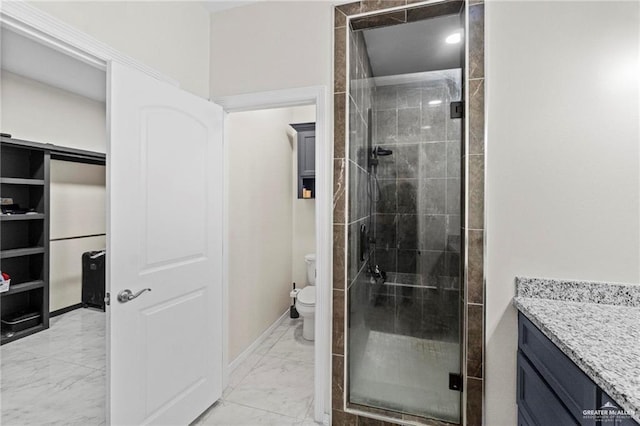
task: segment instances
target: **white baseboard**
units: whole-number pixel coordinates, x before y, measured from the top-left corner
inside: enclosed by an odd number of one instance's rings
[[[231,362],[229,364],[227,368],[228,370],[228,374],[230,374],[240,365],[247,359],[250,354],[254,352],[279,325],[284,319],[288,317],[290,312],[288,307],[287,310],[272,324],[247,348]]]

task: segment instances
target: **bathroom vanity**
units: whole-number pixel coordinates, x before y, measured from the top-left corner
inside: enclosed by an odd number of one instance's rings
[[[518,310],[517,399],[519,426],[548,425],[599,425],[636,426],[640,424],[640,286],[616,284],[574,282],[540,279],[516,278],[517,289],[514,304]]]

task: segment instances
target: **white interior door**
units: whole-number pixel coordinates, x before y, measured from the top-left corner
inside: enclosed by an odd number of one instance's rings
[[[161,424],[166,425],[187,425],[220,397],[222,392],[222,142],[223,111],[220,107],[120,64],[112,63],[109,68],[108,111],[110,142],[108,153],[108,185],[109,197],[107,277],[110,283],[111,304],[108,310],[108,334],[109,420],[112,425]],[[128,289],[134,294],[150,288],[134,299],[124,303],[118,300],[118,294]]]

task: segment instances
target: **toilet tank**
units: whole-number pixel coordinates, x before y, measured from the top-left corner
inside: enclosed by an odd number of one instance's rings
[[[307,285],[315,285],[316,281],[316,258],[315,254],[305,254],[305,259],[307,270]]]

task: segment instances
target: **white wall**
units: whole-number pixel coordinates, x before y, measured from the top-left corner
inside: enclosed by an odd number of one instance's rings
[[[331,90],[332,84],[332,49],[333,19],[331,3],[322,1],[303,1],[283,2],[269,1],[218,12],[211,15],[211,96],[218,96],[306,86],[325,85]]]
[[[488,142],[487,153],[487,213],[486,424],[499,426],[516,424],[515,389],[517,334],[516,310],[511,306],[515,275],[637,283],[640,279],[639,201],[640,197],[638,60],[640,11],[638,2],[526,2],[492,1],[486,5]]]
[[[227,122],[228,139],[229,203],[229,358],[231,362],[248,347],[287,309],[291,302],[289,295],[294,272],[293,263],[304,263],[304,254],[308,253],[309,233],[315,230],[301,226],[310,222],[308,209],[301,207],[295,196],[295,181],[293,177],[295,134],[289,126],[296,119],[309,117],[299,115],[309,108],[304,107],[296,114],[298,108],[265,110],[229,114]],[[304,228],[299,242],[297,232]],[[313,121],[314,113],[312,109],[311,116]]]
[[[52,160],[50,166],[50,237],[52,241],[50,245],[50,311],[81,303],[82,252],[105,249],[106,215],[106,179],[104,166],[76,163],[56,160]]]
[[[2,70],[0,74],[0,103],[1,107],[0,120],[2,132],[10,133],[15,138],[30,140],[101,152],[106,152],[106,125],[105,104]]]
[[[106,166],[87,164],[57,160],[50,161],[50,239],[56,239],[101,234],[106,233]]]
[[[179,81],[183,89],[205,98],[209,98],[209,13],[199,2],[191,1],[58,1],[30,2],[44,11],[124,53]]]

